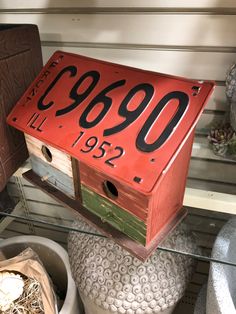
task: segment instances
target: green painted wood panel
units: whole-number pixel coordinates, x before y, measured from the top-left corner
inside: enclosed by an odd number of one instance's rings
[[[145,246],[146,240],[146,226],[144,222],[140,220],[136,217],[100,195],[89,189],[85,185],[81,185],[82,201],[84,206],[89,210],[101,218],[102,221],[110,224],[114,227],[130,237],[131,238],[139,242]]]

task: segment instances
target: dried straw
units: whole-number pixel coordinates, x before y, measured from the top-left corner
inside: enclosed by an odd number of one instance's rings
[[[22,294],[18,299],[13,302],[9,310],[3,312],[5,313],[3,314],[44,314],[43,304],[42,299],[41,288],[40,284],[37,280],[30,278],[25,278],[24,281],[24,289]],[[1,310],[0,313],[3,313]]]

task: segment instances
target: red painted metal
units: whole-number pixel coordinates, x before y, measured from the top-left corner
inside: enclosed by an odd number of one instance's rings
[[[24,132],[68,153],[100,172],[104,173],[129,187],[146,195],[151,195],[158,181],[174,161],[179,151],[193,130],[206,102],[210,95],[214,86],[214,82],[201,82],[132,68],[59,51],[53,55],[37,78],[19,101],[8,118],[8,123]],[[148,152],[144,150],[152,150],[151,146],[160,136],[169,123],[181,109],[180,119],[169,133],[165,141],[152,151]],[[109,129],[121,123],[121,131],[104,137],[104,130]],[[98,97],[99,93],[115,82],[118,82],[116,86],[105,94]],[[170,95],[170,100],[165,102],[159,116],[157,112],[168,94]],[[126,128],[122,126],[127,117],[132,121]],[[131,92],[133,88],[133,94],[125,106],[124,100]],[[75,108],[66,113],[60,110],[67,107]],[[142,105],[146,95],[147,103]],[[144,134],[138,137],[142,128]],[[87,113],[89,107],[94,107]],[[55,77],[59,78],[55,84]],[[178,184],[174,180],[172,184]],[[137,137],[140,141],[138,146]],[[135,86],[138,86],[135,93]],[[100,119],[105,112],[104,117]],[[41,103],[41,107],[37,104]]]

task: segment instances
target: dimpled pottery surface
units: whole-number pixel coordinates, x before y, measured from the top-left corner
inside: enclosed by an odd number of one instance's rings
[[[109,313],[134,314],[158,313],[164,311],[170,313],[170,311],[183,295],[186,286],[191,276],[194,264],[193,259],[177,254],[170,253],[157,250],[143,263],[109,239],[102,237],[85,234],[78,232],[70,232],[68,240],[68,248],[71,267],[73,276],[82,298],[85,304],[86,314]],[[164,241],[163,246],[172,248],[174,247],[184,251],[191,252],[196,251],[196,247],[192,238],[183,227],[180,226]],[[73,226],[74,228],[89,232],[97,233],[97,231],[78,219]]]

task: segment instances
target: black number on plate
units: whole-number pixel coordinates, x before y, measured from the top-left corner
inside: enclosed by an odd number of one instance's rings
[[[81,130],[79,135],[74,142],[73,141],[72,147],[76,146],[77,144],[80,140],[84,134],[83,130],[82,132]]]
[[[54,103],[53,101],[48,102],[50,103],[44,104],[43,102],[45,98],[54,87],[56,84],[65,73],[70,73],[70,77],[74,77],[77,73],[77,68],[74,66],[69,66],[60,71],[56,77],[48,87],[45,92],[40,98],[37,105],[39,110],[45,110],[50,108]]]
[[[100,154],[98,155],[93,155],[94,158],[103,158],[101,157],[105,156],[106,152],[105,147],[104,149],[105,146],[110,147],[111,145],[112,144],[106,141],[101,142],[103,143],[97,148],[100,150]]]
[[[122,147],[118,146],[117,146],[113,149],[118,151],[118,154],[106,160],[105,163],[112,167],[116,167],[114,166],[116,165],[111,162],[112,161],[119,158],[123,155],[124,151]]]
[[[154,89],[152,85],[145,83],[138,85],[131,89],[123,100],[119,108],[118,113],[121,116],[125,118],[125,120],[121,123],[111,128],[104,130],[103,136],[108,136],[121,131],[127,127],[137,119],[147,106],[149,103],[154,93]],[[128,105],[136,93],[140,92],[141,91],[145,91],[145,95],[143,99],[137,108],[131,111],[127,109]]]
[[[84,142],[85,147],[80,149],[80,151],[84,153],[88,153],[94,150],[97,145],[99,140],[98,139],[96,136],[91,136],[91,137],[87,139],[85,143]],[[91,156],[96,159],[102,158],[107,155],[107,151],[112,145],[112,144],[106,141],[103,141],[97,149],[100,150],[95,154]],[[113,167],[117,166],[111,161],[113,161],[119,158],[124,154],[124,150],[122,147],[118,146],[117,145],[114,149],[115,153],[116,153],[115,156],[108,158],[110,159],[105,160],[105,163],[112,167]],[[84,133],[82,130],[79,135],[72,145],[72,147],[75,147],[80,140],[84,134]],[[116,150],[117,151],[119,152],[117,154]]]
[[[179,91],[173,91],[164,96],[155,107],[140,130],[136,139],[136,146],[140,151],[147,152],[152,152],[162,146],[170,136],[174,129],[181,119],[187,109],[189,102],[189,98],[186,93]],[[104,130],[103,135],[108,136],[120,132],[136,121],[148,105],[154,94],[154,88],[151,84],[143,83],[132,88],[122,101],[118,110],[118,115],[126,119],[120,123]],[[108,94],[113,90],[126,84],[126,80],[124,79],[115,82],[106,87],[96,96],[89,103],[81,115],[79,121],[79,125],[86,129],[92,128],[102,121],[112,105],[112,99]],[[74,101],[65,107],[56,111],[55,115],[60,116],[69,113],[82,103],[90,94],[94,90],[100,79],[100,73],[97,71],[88,71],[82,75],[72,88],[69,95],[70,99]],[[176,99],[179,101],[178,108],[161,134],[153,143],[147,143],[146,139],[152,127],[160,115],[165,106],[170,105],[172,99]],[[47,103],[44,103],[45,99],[60,79],[65,75],[71,77],[75,77],[77,73],[77,67],[72,65],[64,68],[60,72],[48,87],[44,93],[40,98],[37,105],[39,110],[44,110],[49,109],[54,103],[53,99]],[[92,135],[85,143],[86,147],[81,149],[82,153],[87,153],[93,150],[98,143],[98,138]],[[92,156],[95,158],[103,158],[106,154],[106,148],[112,146],[110,142],[103,141],[99,148],[99,153]],[[106,160],[105,163],[113,167],[115,166],[112,161],[122,156],[124,152],[123,147],[116,146],[114,150],[118,153],[116,155]],[[128,107],[135,95],[140,92],[144,93],[140,102],[134,110],[129,110]],[[103,104],[101,111],[93,118],[89,120],[89,115],[98,104]],[[78,90],[86,79],[91,79],[91,81],[83,92],[79,93]],[[74,147],[85,133],[81,131],[79,136],[71,146]]]
[[[84,128],[91,128],[97,125],[105,116],[109,110],[112,104],[112,98],[106,95],[106,94],[119,87],[124,85],[126,81],[127,80],[121,80],[116,82],[115,82],[110,85],[104,89],[91,101],[82,114],[79,121],[79,125]],[[102,110],[98,115],[93,121],[88,121],[87,118],[88,114],[92,111],[95,106],[101,103],[104,105]]]
[[[83,149],[81,149],[81,152],[86,153],[87,153],[94,149],[98,142],[98,138],[94,136],[91,137],[86,140],[85,145],[88,149],[87,150]]]
[[[159,148],[168,138],[171,134],[174,128],[178,123],[186,110],[189,102],[189,98],[187,94],[183,92],[177,91],[173,91],[164,96],[156,106],[153,110],[144,124],[137,137],[136,142],[136,147],[140,150],[144,152],[151,152]],[[145,138],[146,138],[154,123],[158,117],[165,106],[169,104],[171,99],[179,99],[179,104],[178,109],[175,114],[161,134],[156,141],[150,144],[146,143]]]
[[[64,115],[64,114],[68,113],[74,109],[82,102],[85,100],[95,87],[97,84],[100,78],[100,76],[99,72],[95,71],[89,71],[82,75],[80,78],[73,87],[70,92],[70,98],[74,100],[74,102],[68,106],[64,108],[57,111],[56,112],[56,116]],[[78,93],[78,89],[81,85],[87,78],[92,78],[92,81],[88,87],[83,93],[79,94]]]

